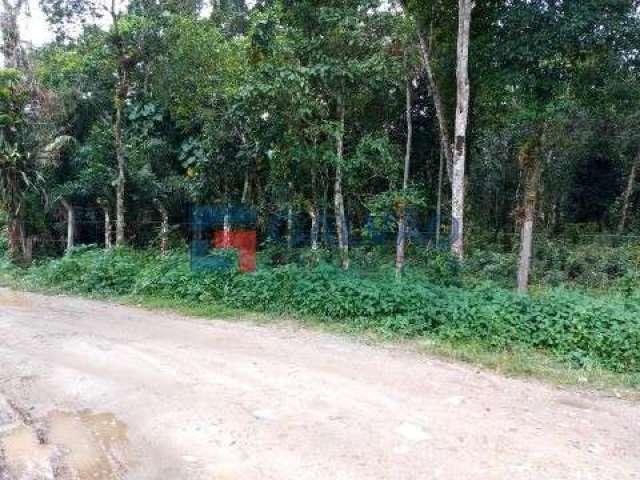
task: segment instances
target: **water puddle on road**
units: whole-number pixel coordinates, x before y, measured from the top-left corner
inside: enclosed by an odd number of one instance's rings
[[[52,412],[46,418],[34,421],[31,425],[19,426],[0,438],[0,479],[15,480],[39,479],[46,480],[112,480],[121,479],[126,472],[128,439],[126,425],[110,414]]]

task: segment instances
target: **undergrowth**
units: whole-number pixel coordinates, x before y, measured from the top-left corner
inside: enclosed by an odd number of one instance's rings
[[[25,270],[0,268],[18,284],[27,288],[54,288],[73,293],[109,296],[146,296],[184,304],[219,305],[230,309],[292,315],[328,323],[336,322],[354,330],[368,330],[387,336],[431,338],[453,344],[475,344],[494,352],[540,351],[579,367],[630,373],[640,372],[640,298],[635,294],[592,295],[562,288],[549,289],[529,297],[520,296],[507,289],[488,283],[465,286],[439,284],[410,269],[402,282],[396,282],[391,271],[364,276],[357,271],[345,272],[327,263],[312,265],[292,264],[262,268],[253,275],[242,275],[230,272],[200,273],[192,271],[187,254],[175,252],[163,258],[149,252],[120,249],[105,251],[94,248],[82,248],[63,258],[41,262]]]

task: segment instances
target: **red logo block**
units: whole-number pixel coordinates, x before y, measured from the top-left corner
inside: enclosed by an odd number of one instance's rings
[[[233,231],[229,232],[221,231],[216,231],[213,235],[214,239],[213,244],[214,248],[219,249],[235,249],[239,251],[239,270],[244,273],[255,272],[257,267],[256,253],[257,251],[257,236],[256,231]]]

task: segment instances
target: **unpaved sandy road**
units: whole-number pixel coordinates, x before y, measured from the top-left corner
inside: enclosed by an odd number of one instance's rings
[[[348,339],[286,326],[261,327],[246,323],[202,321],[88,300],[17,293],[0,289],[0,443],[5,453],[0,478],[112,478],[173,480],[208,479],[262,480],[421,479],[473,480],[640,479],[640,406],[630,402],[568,392],[535,383],[507,379],[469,367],[450,364],[397,348],[367,346]],[[23,462],[30,454],[34,460],[45,458],[59,466],[39,477]]]

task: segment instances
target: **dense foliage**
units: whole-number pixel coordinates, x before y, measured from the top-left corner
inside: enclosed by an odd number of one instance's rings
[[[40,0],[41,7],[59,36],[50,44],[14,53],[15,67],[2,73],[3,94],[15,93],[2,103],[3,163],[18,162],[12,185],[0,188],[5,210],[14,217],[12,248],[17,250],[20,236],[35,238],[36,253],[62,253],[66,231],[60,224],[72,209],[94,212],[79,222],[76,243],[99,243],[115,228],[118,244],[145,245],[161,232],[160,221],[182,225],[185,236],[188,204],[240,203],[257,208],[260,240],[268,238],[268,215],[287,211],[296,218],[297,228],[324,230],[319,240],[330,248],[342,237],[359,238],[370,214],[390,214],[389,232],[397,232],[405,210],[413,207],[424,230],[430,218],[438,218],[444,240],[455,225],[449,218],[452,206],[451,166],[442,162],[441,130],[453,130],[456,70],[456,1],[388,2],[379,0],[319,1],[263,0],[249,8],[247,2],[163,1],[117,1],[106,11],[101,1]],[[479,2],[473,11],[470,44],[471,96],[465,210],[468,253],[485,237],[509,237],[514,245],[528,214],[548,238],[582,224],[593,234],[637,234],[640,145],[637,104],[640,97],[637,46],[640,24],[634,0],[592,0],[585,2],[499,1]],[[20,136],[14,122],[27,120],[39,130]],[[20,49],[10,42],[20,32],[3,32],[5,51]],[[28,199],[36,180],[45,197]],[[51,157],[46,170],[33,159]],[[417,39],[428,42],[427,58]],[[54,143],[60,135],[72,141]],[[104,28],[95,26],[98,13]],[[11,172],[3,167],[0,180]],[[107,215],[115,224],[101,223]]]

